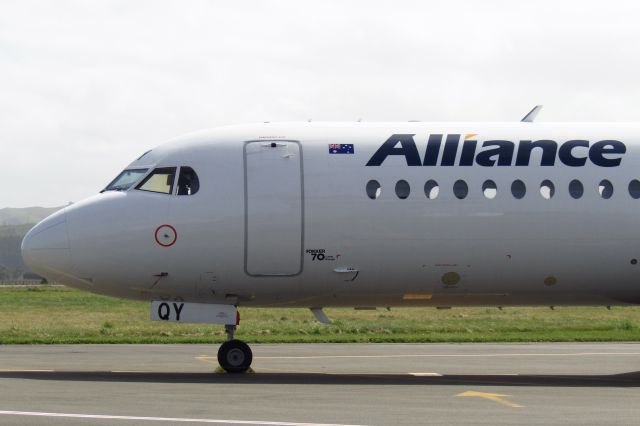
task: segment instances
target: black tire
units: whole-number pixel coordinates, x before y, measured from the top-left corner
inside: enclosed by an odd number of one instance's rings
[[[217,356],[220,366],[228,373],[243,373],[248,370],[252,362],[252,352],[249,346],[245,343],[239,340],[233,340],[223,343],[219,348]]]

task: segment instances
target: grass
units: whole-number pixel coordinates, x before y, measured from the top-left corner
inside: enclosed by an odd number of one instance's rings
[[[352,309],[325,309],[333,323],[329,326],[317,322],[307,309],[241,309],[242,321],[235,337],[251,343],[301,342],[535,342],[544,341],[640,341],[640,308],[632,307],[602,308],[584,307],[560,308],[553,310],[546,308],[456,308],[449,310],[438,310],[431,308],[410,308],[370,311],[356,311]],[[211,343],[224,341],[225,335],[221,325],[175,324],[149,321],[149,303],[122,300],[64,288],[35,287],[31,288],[0,288],[0,344],[65,343]]]

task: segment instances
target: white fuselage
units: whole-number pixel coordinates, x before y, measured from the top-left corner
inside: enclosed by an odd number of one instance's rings
[[[126,169],[193,168],[199,179],[199,189],[191,196],[136,190],[106,191],[68,207],[41,222],[24,238],[23,253],[26,263],[36,272],[70,286],[124,298],[265,306],[323,307],[328,306],[415,306],[633,304],[640,302],[640,199],[633,181],[640,178],[640,124],[448,123],[323,123],[265,124],[228,127],[191,134],[153,150],[129,165]],[[524,182],[526,193],[518,199],[511,190],[515,180]],[[548,179],[553,185],[550,199],[543,197],[539,186]],[[546,141],[527,152],[527,141]]]

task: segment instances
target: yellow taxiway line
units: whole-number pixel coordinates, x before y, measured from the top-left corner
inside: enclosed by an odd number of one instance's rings
[[[487,399],[500,404],[513,408],[523,408],[524,406],[507,400],[504,398],[512,396],[510,395],[472,391],[466,391],[456,395],[456,397],[477,397]]]

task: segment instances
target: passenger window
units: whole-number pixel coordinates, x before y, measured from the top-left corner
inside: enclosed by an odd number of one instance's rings
[[[167,167],[163,168],[157,168],[142,181],[136,188],[140,190],[160,193],[171,194],[173,186],[176,171],[176,167]]]
[[[483,184],[482,187],[482,191],[485,198],[489,199],[493,199],[496,197],[497,193],[497,187],[494,181],[490,180],[486,180]]]
[[[199,180],[197,175],[194,170],[190,167],[182,166],[180,169],[180,175],[178,180],[177,191],[176,190],[177,195],[193,195],[198,192],[199,188]]]
[[[629,188],[628,186],[629,193],[632,198],[636,199],[640,198],[640,181],[636,179],[633,179],[629,184]]]
[[[425,183],[424,188],[424,190],[425,194],[428,199],[435,199],[438,197],[439,193],[439,186],[437,182],[433,180],[429,180]]]
[[[572,180],[569,184],[569,193],[572,198],[577,199],[581,198],[583,194],[584,190],[583,185],[579,180]]]
[[[598,191],[600,195],[603,199],[610,199],[613,194],[613,186],[611,182],[607,180],[603,180],[599,183],[598,190]]]
[[[512,184],[511,186],[511,190],[513,197],[517,199],[521,199],[525,196],[526,192],[526,187],[523,181],[519,180],[515,180]]]
[[[468,192],[468,186],[464,180],[457,180],[454,184],[453,188],[454,194],[458,199],[463,199],[467,196]]]
[[[550,180],[545,180],[541,183],[540,188],[540,193],[542,197],[546,199],[550,199],[554,196],[555,190],[555,188],[553,184]]]
[[[410,187],[409,183],[405,180],[400,180],[396,183],[395,189],[396,195],[401,199],[407,199],[410,193]]]
[[[370,180],[366,185],[366,192],[369,198],[372,199],[376,199],[380,197],[381,193],[381,186],[378,181],[374,180]]]

